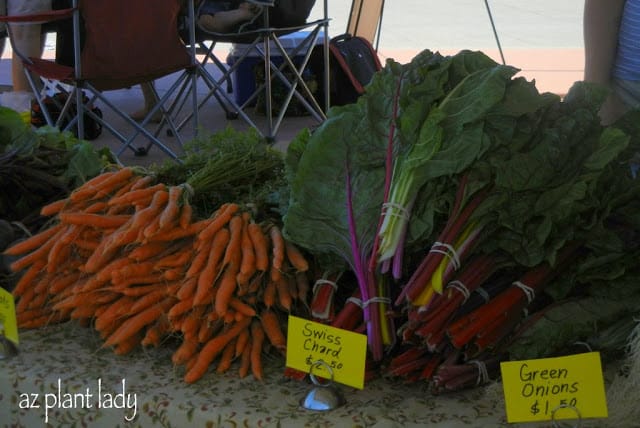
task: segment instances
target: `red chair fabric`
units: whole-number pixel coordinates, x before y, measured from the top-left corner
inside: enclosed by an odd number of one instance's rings
[[[86,33],[82,53],[82,78],[91,81],[97,89],[116,89],[151,80],[164,76],[191,66],[191,58],[178,33],[177,23],[180,6],[179,1],[135,0],[81,0],[80,5]]]
[[[178,158],[178,154],[159,139],[161,127],[168,127],[171,135],[182,145],[181,137],[172,117],[173,105],[169,102],[172,95],[188,86],[187,82],[191,79],[195,82],[194,71],[199,65],[195,58],[195,52],[184,43],[178,31],[180,12],[188,5],[189,16],[193,16],[193,0],[73,0],[73,7],[25,16],[2,16],[0,21],[9,23],[32,22],[46,23],[63,19],[72,19],[72,41],[74,46],[72,58],[79,52],[79,59],[73,66],[60,64],[48,59],[29,58],[16,51],[23,61],[32,90],[49,125],[56,126],[67,122],[66,129],[76,129],[80,139],[84,136],[83,121],[86,113],[99,122],[123,143],[118,155],[129,147],[137,154],[145,154],[151,146],[157,146],[172,158]],[[145,118],[139,123],[105,97],[103,91],[126,88],[145,82],[149,82],[174,73],[179,74],[171,86]],[[76,116],[55,122],[46,111],[39,78],[45,79],[50,87],[66,91],[59,83],[68,85],[72,88],[62,112],[73,111]],[[125,135],[101,117],[93,117],[92,106],[99,101],[126,121],[132,129],[131,135]],[[197,102],[195,85],[191,85],[193,129],[194,134],[198,127]],[[147,127],[152,117],[160,112],[163,116],[159,128],[152,132]],[[149,140],[147,148],[134,148],[131,142],[141,134]],[[77,103],[78,108],[67,108],[72,103]],[[83,104],[82,99],[89,99],[87,106]],[[83,92],[89,92],[88,97],[83,96]]]

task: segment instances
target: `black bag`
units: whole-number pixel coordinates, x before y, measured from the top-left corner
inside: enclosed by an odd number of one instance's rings
[[[344,34],[333,38],[329,42],[330,56],[330,105],[343,105],[356,102],[358,97],[365,92],[365,86],[369,84],[375,73],[383,68],[375,50],[369,41],[361,37]]]
[[[51,96],[45,96],[44,103],[53,121],[57,121],[63,107],[69,95],[63,92],[58,92]],[[84,113],[84,139],[89,140],[93,140],[99,137],[102,132],[102,124],[98,122],[88,114]],[[36,100],[31,100],[31,124],[36,127],[41,127],[47,124],[46,120],[40,106]],[[99,108],[94,106],[91,111],[97,116],[102,118],[102,112]],[[69,109],[68,115],[75,116],[76,112],[75,102]],[[69,122],[69,119],[64,118],[60,124],[60,128],[64,129]],[[73,132],[77,138],[77,127],[73,127]],[[83,93],[83,100],[85,103],[89,100]]]

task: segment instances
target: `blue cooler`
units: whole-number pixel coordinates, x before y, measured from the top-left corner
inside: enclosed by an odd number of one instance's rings
[[[262,57],[253,49],[232,74],[232,80],[235,100],[238,105],[243,105],[256,90],[256,80],[255,67],[263,67]],[[310,33],[306,31],[300,31],[279,37],[280,42],[289,55]],[[241,44],[232,44],[226,62],[231,68],[246,51],[249,45]],[[278,66],[283,63],[283,59],[274,43],[270,41],[271,56],[273,63]],[[320,31],[316,40],[316,45],[321,45],[323,42],[324,33]],[[295,65],[304,59],[304,51],[301,55],[292,58]],[[252,103],[255,104],[255,97]],[[274,82],[278,81],[277,77]]]

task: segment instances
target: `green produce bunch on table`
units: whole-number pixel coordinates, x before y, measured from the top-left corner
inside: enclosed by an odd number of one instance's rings
[[[0,196],[0,218],[10,221],[19,221],[28,226],[37,221],[40,207],[67,194],[76,187],[100,173],[106,165],[113,162],[113,157],[108,150],[97,151],[89,142],[77,139],[69,132],[60,133],[56,128],[46,127],[35,129],[24,122],[20,114],[9,108],[0,107],[0,185],[3,190]]]
[[[493,375],[501,359],[508,358],[515,339],[543,311],[568,299],[596,297],[612,302],[611,313],[620,309],[625,295],[624,318],[639,313],[636,267],[638,240],[638,181],[633,174],[633,162],[640,152],[637,113],[632,113],[612,127],[601,127],[597,113],[607,93],[603,88],[577,81],[564,99],[552,94],[538,92],[534,83],[517,76],[518,69],[496,63],[481,52],[463,51],[450,57],[426,50],[404,66],[389,59],[357,103],[332,109],[326,122],[313,132],[299,133],[286,153],[291,198],[284,220],[284,235],[331,266],[353,272],[358,289],[343,292],[359,296],[360,306],[345,302],[342,310],[359,311],[360,321],[354,328],[367,332],[372,361],[389,361],[390,373],[413,380],[426,379],[440,391],[475,383],[483,371],[468,361],[484,361]],[[563,341],[538,347],[548,355],[607,326],[612,317],[592,315],[589,322],[582,322],[575,335],[549,336]],[[457,364],[470,382],[448,382]],[[630,284],[624,292],[608,293],[616,279]],[[533,347],[519,346],[518,355],[534,355]]]

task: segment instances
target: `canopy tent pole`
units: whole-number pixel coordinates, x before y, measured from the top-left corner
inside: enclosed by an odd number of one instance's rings
[[[368,40],[377,50],[379,45],[383,13],[385,0],[366,0],[367,8],[364,8],[365,0],[353,0],[350,11],[349,18],[347,25],[347,33],[355,36],[359,36]],[[501,59],[503,64],[507,64],[505,58],[488,0],[484,0],[485,5]]]
[[[506,62],[498,35],[493,18],[491,10],[489,5],[488,0],[484,0],[484,1],[486,8],[490,21],[495,39],[497,43],[498,48],[501,58],[503,65],[506,65]]]

